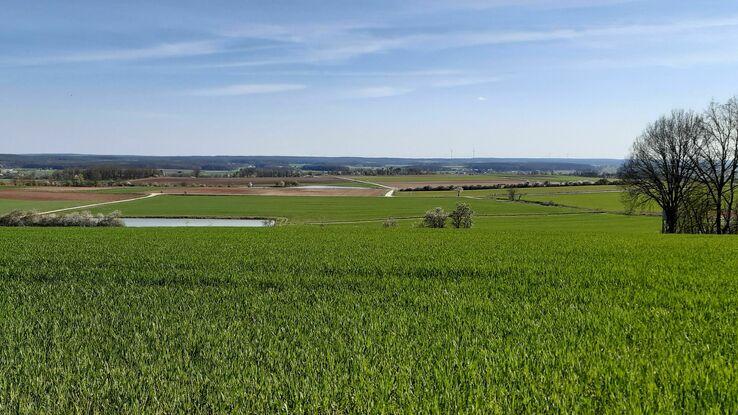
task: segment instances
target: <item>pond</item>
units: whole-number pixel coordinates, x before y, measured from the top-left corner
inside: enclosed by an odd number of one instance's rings
[[[237,219],[195,218],[121,218],[126,227],[263,227],[274,226],[275,221],[267,219]]]

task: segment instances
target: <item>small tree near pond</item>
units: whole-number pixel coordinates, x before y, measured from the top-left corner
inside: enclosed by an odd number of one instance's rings
[[[444,228],[448,214],[441,207],[437,207],[430,210],[425,213],[422,225],[429,228]]]
[[[456,208],[451,212],[449,216],[451,217],[453,228],[471,228],[473,223],[473,218],[474,212],[468,204],[464,203],[457,203]]]

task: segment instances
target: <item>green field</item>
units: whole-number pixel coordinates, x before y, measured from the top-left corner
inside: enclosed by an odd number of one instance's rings
[[[516,189],[517,195],[524,201],[548,202],[567,207],[572,207],[590,210],[613,212],[623,212],[627,210],[620,187],[608,185],[598,186],[574,186],[552,187],[524,188]],[[488,190],[466,190],[461,193],[463,198],[506,198],[508,189],[490,189]],[[455,197],[456,191],[403,191],[395,193],[400,197],[424,198]],[[639,209],[641,213],[655,214],[659,212],[656,206],[652,206]]]
[[[659,234],[660,217],[591,212],[617,209],[618,193],[594,186],[568,189],[525,189],[524,196],[574,206],[562,207],[498,200],[499,193],[460,198],[428,191],[393,198],[373,197],[163,196],[101,207],[99,211],[122,210],[125,216],[174,217],[274,217],[290,225],[271,228],[87,228],[0,228],[0,412],[43,413],[193,412],[302,413],[679,412],[683,413],[732,412],[738,408],[738,273],[738,242],[728,237]],[[469,203],[478,213],[473,229],[426,229],[415,226],[423,212],[438,205],[450,210],[459,200]],[[397,228],[382,228],[384,218],[405,218]]]
[[[516,188],[516,193],[524,195],[539,195],[558,194],[583,193],[620,192],[620,187],[612,185],[589,185],[585,186],[562,186],[538,187]],[[456,191],[452,190],[433,190],[429,191],[401,191],[395,192],[395,195],[401,197],[456,197]],[[502,197],[508,195],[508,189],[481,189],[477,190],[462,190],[461,196],[482,198],[489,197]]]
[[[381,220],[391,217],[402,218],[418,218],[426,211],[437,206],[451,210],[459,200],[455,198],[439,198],[431,200],[418,198],[346,197],[230,196],[185,196],[165,195],[147,199],[101,207],[95,210],[101,212],[120,210],[124,216],[133,217],[237,217],[286,218],[291,223]],[[569,213],[576,209],[539,206],[535,205],[492,200],[469,200],[465,199],[479,215],[539,215]]]
[[[552,223],[581,215],[523,218],[486,218],[484,222],[507,222],[503,227],[483,226],[471,230],[383,229],[378,224],[323,227],[299,226],[257,229],[2,229],[0,241],[0,412],[312,412],[360,413],[495,412],[731,412],[738,404],[736,355],[738,294],[738,242],[707,236],[664,236],[635,228],[602,234],[595,223],[571,233]],[[654,219],[582,214],[585,220],[643,221]],[[519,228],[521,221],[535,226]]]
[[[4,199],[0,198],[0,215],[15,210],[31,210],[46,211],[78,206],[95,202],[75,201],[44,201],[26,200]]]

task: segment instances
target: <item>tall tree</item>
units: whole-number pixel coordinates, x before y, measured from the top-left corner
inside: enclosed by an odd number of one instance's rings
[[[637,205],[655,201],[663,210],[662,233],[678,233],[679,215],[690,198],[690,194],[695,188],[695,170],[693,162],[695,155],[695,145],[703,128],[701,117],[690,111],[676,110],[670,114],[661,118],[648,126],[640,137],[636,139],[629,156],[621,170],[621,176],[630,199]]]
[[[704,186],[712,206],[714,232],[719,234],[731,232],[733,225],[733,209],[735,204],[736,174],[738,167],[738,98],[734,98],[723,104],[712,102],[703,115],[703,127],[702,134],[697,137],[693,161],[697,178]]]

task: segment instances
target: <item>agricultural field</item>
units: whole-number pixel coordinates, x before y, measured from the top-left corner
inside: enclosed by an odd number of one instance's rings
[[[0,215],[16,210],[30,210],[47,211],[72,207],[83,205],[87,203],[83,201],[49,201],[27,200],[5,199],[0,199]]]
[[[706,235],[660,235],[660,217],[615,214],[620,194],[611,186],[521,189],[524,202],[502,201],[506,190],[465,191],[460,199],[452,192],[399,192],[397,197],[206,196],[169,194],[94,208],[95,212],[121,211],[125,217],[278,217],[280,226],[265,228],[0,228],[0,407],[0,412],[53,413],[86,412],[410,413],[445,412],[730,412],[738,407],[737,309],[738,303],[738,242]],[[450,211],[457,202],[469,203],[477,213],[473,229],[425,229],[417,226],[424,211],[439,206]],[[138,197],[147,187],[71,190],[95,198]],[[0,212],[11,204],[78,203],[73,200],[0,200]],[[545,206],[524,201],[536,198],[568,206]],[[399,219],[397,227],[382,227],[388,216]]]
[[[489,174],[469,175],[447,174],[429,174],[427,175],[374,176],[351,177],[387,186],[399,188],[413,188],[426,186],[471,185],[512,184],[530,182],[542,182],[546,181],[555,182],[590,181],[597,179],[565,175],[534,175],[512,174]]]
[[[278,196],[191,196],[164,195],[151,198],[97,208],[92,211],[106,213],[112,210],[120,210],[125,217],[185,217],[284,218],[290,223],[363,221],[371,220],[378,221],[389,217],[402,218],[419,218],[426,211],[437,206],[450,210],[459,202],[468,202],[479,216],[504,215],[544,215],[573,213],[575,209],[543,206],[494,200],[472,200],[453,198],[438,198],[430,200],[417,198],[351,197],[300,197]]]
[[[621,188],[614,185],[588,185],[584,186],[561,186],[516,188],[515,190],[518,194],[527,195],[567,194],[572,193],[591,193],[620,192]],[[456,197],[456,190],[431,190],[429,191],[399,191],[395,193],[396,196],[405,197]],[[462,190],[462,196],[479,198],[492,197],[505,197],[508,193],[508,189],[476,189],[472,190]]]
[[[738,407],[736,353],[738,294],[738,243],[708,236],[661,236],[654,218],[582,214],[479,219],[485,224],[468,230],[400,228],[387,230],[376,224],[319,227],[303,225],[252,229],[0,229],[0,330],[0,412],[341,412],[689,412],[730,412]],[[621,227],[629,220],[654,225],[647,233],[642,226]],[[590,224],[568,232],[563,225],[581,220]],[[598,230],[610,219],[620,224],[605,232]]]
[[[623,193],[620,187],[611,185],[595,186],[532,187],[515,189],[517,197],[524,202],[539,202],[596,211],[617,212],[621,213],[629,210],[623,198]],[[508,189],[492,189],[488,190],[465,190],[460,194],[465,198],[490,198],[503,199],[507,197]],[[402,191],[396,192],[396,196],[419,198],[456,197],[456,191]],[[653,214],[658,214],[659,210],[654,204],[636,209],[638,213]]]

